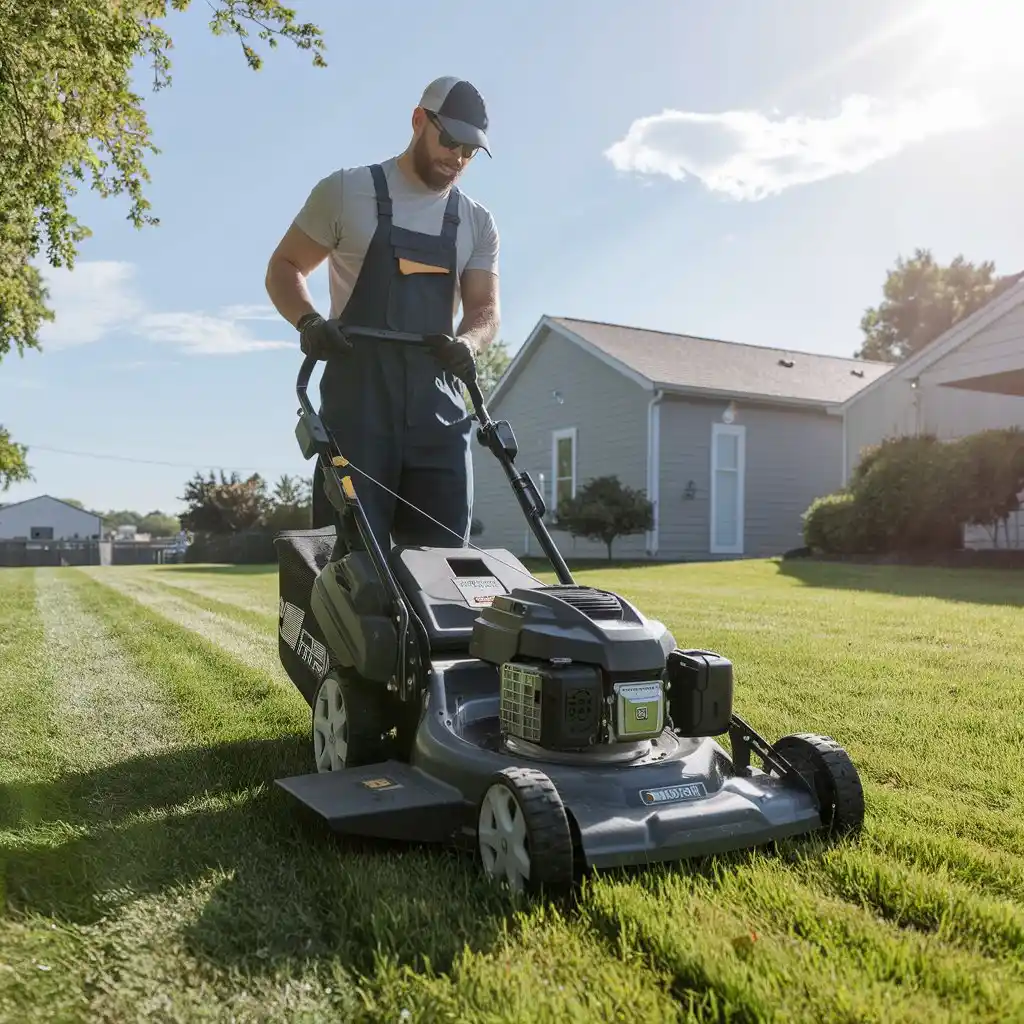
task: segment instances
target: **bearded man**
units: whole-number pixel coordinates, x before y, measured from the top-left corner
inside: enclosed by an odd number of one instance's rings
[[[473,499],[472,424],[460,383],[475,375],[475,354],[496,336],[499,323],[498,266],[499,238],[492,213],[457,189],[456,182],[480,149],[490,154],[486,105],[475,86],[451,75],[437,79],[426,88],[412,114],[412,138],[402,154],[377,164],[339,169],[318,182],[271,257],[266,276],[266,290],[279,313],[297,329],[302,353],[325,361],[320,384],[321,418],[356,471],[354,483],[377,541],[386,554],[392,543],[449,547],[468,544]],[[354,522],[338,521],[324,493],[322,468],[318,465],[313,480],[313,527],[337,526],[340,549],[361,547]],[[329,258],[330,316],[324,319],[311,301],[305,279]],[[421,333],[435,343],[429,348],[360,337],[360,329]],[[454,324],[460,304],[463,312],[457,331]]]

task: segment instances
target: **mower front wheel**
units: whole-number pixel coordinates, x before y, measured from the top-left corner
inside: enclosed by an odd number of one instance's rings
[[[863,824],[865,813],[865,798],[858,772],[846,750],[830,737],[807,733],[786,735],[774,745],[774,751],[787,761],[816,794],[819,804],[823,832],[835,838],[859,833]]]
[[[539,770],[521,767],[509,767],[495,773],[479,804],[477,832],[479,852],[485,876],[496,883],[505,884],[514,892],[534,894],[544,890],[550,892],[571,888],[574,876],[574,844],[567,813],[555,786],[548,776]]]
[[[383,697],[363,680],[333,670],[326,675],[318,690],[312,706],[312,736],[314,760],[317,771],[321,773],[376,763],[385,759],[384,735],[386,731]]]

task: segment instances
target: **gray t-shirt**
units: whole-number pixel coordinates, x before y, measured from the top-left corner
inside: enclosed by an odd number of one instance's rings
[[[339,316],[349,299],[377,224],[376,199],[369,165],[338,170],[318,181],[293,222],[315,241],[331,249],[328,259],[331,318]],[[431,234],[440,233],[449,194],[432,191],[420,183],[411,181],[400,169],[395,158],[381,162],[392,200],[392,216],[394,225]],[[482,269],[498,274],[499,238],[493,217],[487,209],[460,192],[457,261],[459,277],[467,269]],[[455,293],[455,313],[461,304],[461,287],[457,279]]]

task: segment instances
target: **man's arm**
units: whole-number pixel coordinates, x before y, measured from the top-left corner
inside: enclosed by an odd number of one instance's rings
[[[323,178],[313,187],[300,211],[270,258],[265,281],[267,292],[279,313],[294,325],[306,314],[316,312],[305,283],[306,279],[324,260],[341,239],[343,216],[342,176],[339,171]]]
[[[315,241],[293,223],[278,244],[269,261],[265,281],[266,290],[278,312],[295,327],[304,314],[316,312],[305,280],[328,256],[330,249]]]
[[[498,276],[490,271],[475,269],[466,269],[461,280],[461,291],[463,316],[457,332],[472,348],[478,356],[482,349],[496,337],[500,326],[500,310]]]

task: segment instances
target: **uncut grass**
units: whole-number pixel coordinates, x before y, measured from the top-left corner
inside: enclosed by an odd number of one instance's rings
[[[446,857],[331,846],[331,865],[348,883],[316,879],[327,855],[321,832],[303,826],[264,783],[294,766],[305,771],[306,707],[208,646],[105,591],[99,605],[138,665],[163,673],[197,746],[190,763],[163,769],[164,789],[145,785],[149,769],[135,766],[142,802],[115,826],[128,839],[105,838],[100,868],[78,882],[94,894],[78,914],[128,888],[116,919],[122,929],[145,907],[172,937],[151,939],[151,953],[127,954],[122,975],[109,975],[102,1006],[128,1006],[154,972],[165,972],[174,1010],[198,1020],[208,992],[243,1020],[260,999],[294,1014],[334,1009],[350,1019],[394,1019],[405,1008],[417,1019],[470,1019],[903,1020],[1010,1020],[1020,1016],[1021,912],[1019,758],[993,759],[994,748],[1015,743],[1014,725],[984,714],[974,730],[957,731],[964,707],[1019,706],[1022,688],[1019,628],[1009,602],[970,603],[971,574],[958,574],[955,597],[944,597],[933,573],[926,594],[905,602],[883,592],[796,581],[765,564],[585,572],[580,579],[616,588],[668,623],[681,643],[717,647],[737,662],[738,709],[770,736],[797,728],[834,733],[850,748],[865,778],[869,803],[868,833],[859,847],[819,852],[788,843],[774,860],[723,857],[724,871],[669,869],[655,897],[642,888],[659,880],[607,874],[584,893],[579,907],[564,919],[534,908],[520,919],[473,882],[473,870]],[[96,961],[96,943],[124,934],[109,923],[80,925],[58,911],[77,906],[50,875],[62,950]],[[421,907],[377,914],[358,881],[383,890],[401,908],[400,893],[420,893]],[[149,827],[169,818],[179,853],[168,863]],[[127,850],[142,850],[146,871],[131,877],[111,867]],[[960,765],[955,787],[934,759],[936,750]],[[730,941],[754,929],[759,939],[748,949]],[[283,978],[311,982],[305,994],[293,985],[284,996]],[[642,1000],[641,1016],[630,1015],[631,1000]]]

